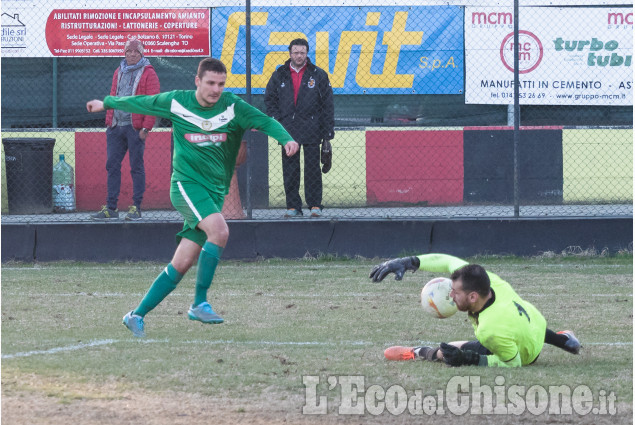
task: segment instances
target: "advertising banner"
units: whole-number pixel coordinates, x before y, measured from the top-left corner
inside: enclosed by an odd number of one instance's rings
[[[133,37],[141,40],[144,44],[146,56],[199,56],[209,55],[209,9],[133,9],[55,10],[49,14],[46,25],[46,39],[49,50],[54,56],[120,56],[126,40]]]
[[[335,94],[460,94],[463,90],[463,9],[457,6],[401,7],[368,6],[364,7],[260,7],[252,9],[251,52],[252,89],[256,93],[262,93],[275,68],[289,59],[288,45],[294,38],[306,38],[309,43],[309,59],[328,73]],[[245,93],[246,54],[245,15],[243,7],[221,7],[213,9],[212,55],[221,58],[228,68],[227,89],[239,93]]]
[[[125,42],[132,37],[143,41],[146,56],[210,56],[210,12],[208,8],[199,9],[53,9],[44,14],[16,13],[12,15],[2,14],[2,57],[93,57],[122,56]]]
[[[633,79],[632,63],[633,41],[633,19],[632,8],[564,8],[526,7],[519,10],[519,46],[520,104],[551,105],[633,105],[632,91]],[[466,76],[465,99],[467,104],[513,104],[514,80],[514,55],[513,12],[510,8],[465,7],[465,46]]]

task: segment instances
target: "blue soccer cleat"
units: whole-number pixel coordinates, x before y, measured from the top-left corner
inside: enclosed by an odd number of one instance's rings
[[[131,311],[123,317],[123,324],[132,332],[135,337],[142,338],[146,336],[144,329],[144,321],[142,316],[136,315]]]
[[[215,324],[219,324],[225,322],[222,318],[213,311],[211,306],[208,302],[204,302],[195,307],[191,306],[189,309],[188,314],[190,320],[196,320],[204,323]]]

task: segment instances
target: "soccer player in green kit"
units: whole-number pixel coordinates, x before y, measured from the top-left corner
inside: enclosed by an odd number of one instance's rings
[[[473,365],[486,366],[518,367],[531,364],[536,361],[544,343],[554,345],[574,354],[579,354],[580,344],[572,331],[562,331],[557,333],[547,328],[545,318],[532,304],[519,297],[509,284],[496,275],[487,271],[480,265],[470,264],[459,258],[443,254],[428,254],[387,261],[373,268],[369,277],[375,282],[381,282],[389,273],[395,273],[395,280],[401,280],[406,270],[423,270],[439,273],[451,273],[452,289],[450,293],[459,311],[466,311],[475,331],[476,340],[441,343],[439,347],[408,347],[396,346],[386,349],[384,353],[387,360],[410,360],[420,358],[431,361],[442,361],[451,366]]]
[[[87,111],[92,112],[114,109],[171,119],[173,127],[174,153],[170,192],[171,203],[184,217],[183,230],[177,234],[178,245],[171,261],[159,275],[136,308],[124,316],[123,323],[136,337],[145,337],[144,317],[174,290],[184,275],[198,259],[194,301],[188,312],[189,319],[212,324],[222,323],[223,319],[215,313],[207,300],[207,294],[229,235],[229,229],[221,212],[225,196],[228,192],[243,134],[250,129],[257,129],[274,138],[283,146],[287,156],[293,156],[300,147],[278,122],[229,92],[223,92],[227,74],[225,65],[217,59],[207,58],[200,62],[195,80],[196,90],[177,90],[151,96],[105,97],[103,101],[93,100],[87,102]]]

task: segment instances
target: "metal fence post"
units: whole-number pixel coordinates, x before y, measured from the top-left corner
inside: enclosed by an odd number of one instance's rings
[[[250,0],[247,0],[245,5],[246,25],[246,75],[246,100],[250,105],[252,102],[251,70],[251,4]],[[245,138],[247,145],[247,172],[246,187],[247,193],[246,197],[247,209],[247,218],[252,220],[251,184],[252,175],[251,170],[251,165],[249,159],[251,150],[252,132],[248,131]]]
[[[519,75],[519,24],[518,20],[519,16],[519,0],[514,0],[514,85],[514,115],[513,146],[513,179],[514,217],[519,218],[519,173],[518,148],[520,135],[519,131],[520,117],[519,94],[519,88],[520,84]]]

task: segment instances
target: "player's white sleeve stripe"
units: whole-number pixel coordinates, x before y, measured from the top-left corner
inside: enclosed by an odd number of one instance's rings
[[[177,185],[181,194],[192,211],[195,215],[199,221],[202,221],[202,217],[196,209],[194,205],[182,186],[180,181],[177,181]]]
[[[222,112],[213,117],[207,119],[197,115],[183,106],[177,101],[173,99],[171,103],[170,111],[184,120],[193,124],[205,131],[212,131],[227,124],[235,118],[234,104],[230,105]]]

